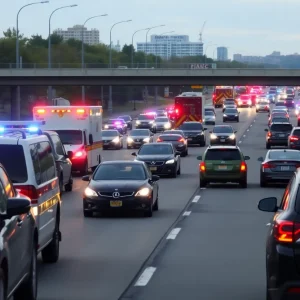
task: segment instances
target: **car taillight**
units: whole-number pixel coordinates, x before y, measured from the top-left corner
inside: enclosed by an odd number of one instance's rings
[[[200,172],[205,172],[206,171],[206,167],[205,162],[201,162],[200,165]]]
[[[290,136],[290,141],[296,141],[300,139],[296,136]]]
[[[271,169],[277,167],[273,164],[269,163],[265,163],[262,165],[263,169]]]
[[[23,185],[21,186],[16,186],[16,190],[17,190],[22,194],[30,198],[32,204],[38,204],[38,199],[40,196],[37,190],[34,186],[30,185]]]
[[[184,138],[181,138],[177,141],[183,143],[185,142]]]
[[[240,166],[240,171],[246,171],[247,170],[247,166],[245,162],[242,162]]]
[[[273,231],[274,233],[274,237],[277,241],[287,243],[292,243],[297,241],[300,237],[300,223],[298,223],[290,221],[280,220],[276,220]]]
[[[72,158],[73,159],[82,159],[86,157],[87,155],[86,151],[84,150],[86,149],[79,149],[79,150],[75,152]]]
[[[271,132],[268,132],[267,135],[269,137],[273,136],[272,135]]]
[[[287,293],[295,294],[299,294],[300,292],[300,288],[298,287],[291,287],[293,288],[289,288],[287,291]]]
[[[159,138],[158,137],[157,142],[163,142],[163,140]]]

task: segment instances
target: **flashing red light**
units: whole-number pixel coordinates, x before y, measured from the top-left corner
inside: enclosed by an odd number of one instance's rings
[[[240,171],[244,171],[243,172],[247,170],[247,166],[245,162],[242,162],[240,167]]]
[[[295,136],[290,136],[290,141],[298,141],[299,139],[299,137]]]
[[[115,124],[116,125],[121,125],[121,122],[120,121],[116,121]]]
[[[178,114],[179,112],[178,108],[177,110],[176,108],[175,113]]]
[[[31,204],[38,204],[38,199],[40,196],[35,186],[31,185],[24,185],[20,186],[16,186],[16,189],[22,194],[30,198],[31,200]]]
[[[158,137],[157,142],[163,142],[163,140],[159,138]]]
[[[206,167],[205,162],[201,162],[200,165],[200,172],[205,172],[206,171]]]

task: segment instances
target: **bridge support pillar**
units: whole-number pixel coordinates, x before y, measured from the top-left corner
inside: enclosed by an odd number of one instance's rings
[[[12,86],[11,89],[11,110],[11,120],[15,121],[20,120],[20,110],[21,112],[20,105],[20,86]]]

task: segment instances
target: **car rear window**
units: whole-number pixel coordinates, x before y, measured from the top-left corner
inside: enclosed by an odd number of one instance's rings
[[[201,123],[183,123],[180,127],[181,130],[195,130],[195,131],[197,130],[202,131],[203,129],[203,127]]]
[[[163,141],[177,141],[181,139],[183,137],[180,135],[172,134],[174,135],[163,135],[158,137]]]
[[[283,151],[270,151],[269,155],[269,159],[291,159],[300,160],[300,151],[287,151],[281,150]]]
[[[209,149],[206,154],[205,159],[206,160],[221,160],[225,161],[232,160],[241,160],[241,155],[238,149]]]
[[[285,131],[283,132],[287,131],[287,132],[292,130],[293,128],[294,127],[290,124],[274,124],[272,125],[271,126],[271,131]]]
[[[296,130],[294,130],[293,133],[294,136],[299,136],[300,138],[300,130],[298,129]]]
[[[24,153],[23,148],[21,145],[0,145],[0,162],[4,167],[8,173],[9,176],[12,181],[12,183],[23,183],[27,182],[28,178],[28,176],[26,162]]]

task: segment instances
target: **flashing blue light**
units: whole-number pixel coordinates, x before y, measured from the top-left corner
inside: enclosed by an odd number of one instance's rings
[[[28,130],[30,132],[38,132],[39,128],[35,127],[29,127]]]
[[[4,127],[0,127],[0,132],[4,132],[5,130],[5,128]]]

